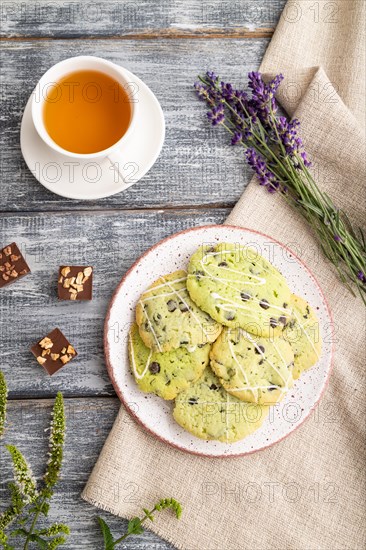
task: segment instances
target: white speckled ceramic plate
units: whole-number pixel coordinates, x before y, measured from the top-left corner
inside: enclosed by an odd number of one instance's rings
[[[201,455],[215,457],[238,456],[254,452],[270,446],[291,434],[308,416],[323,394],[330,375],[332,364],[332,325],[331,316],[323,294],[315,278],[307,268],[288,248],[266,235],[242,228],[220,225],[200,227],[178,233],[162,241],[146,252],[131,268],[120,282],[111,301],[105,323],[105,353],[109,374],[118,396],[135,419],[146,429],[160,439],[185,451]],[[292,291],[305,298],[316,311],[320,322],[320,331],[323,341],[323,348],[321,358],[313,368],[303,374],[281,403],[271,407],[271,412],[260,429],[241,441],[231,444],[200,440],[182,429],[174,420],[172,416],[173,403],[165,401],[154,395],[142,393],[138,388],[129,369],[127,342],[129,328],[134,319],[135,305],[140,295],[151,283],[162,275],[186,267],[190,256],[200,244],[210,244],[224,241],[253,247],[276,266],[285,276]]]

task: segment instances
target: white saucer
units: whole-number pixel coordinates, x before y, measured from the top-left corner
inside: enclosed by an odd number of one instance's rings
[[[93,200],[113,195],[126,189],[141,179],[155,163],[163,145],[165,134],[165,124],[164,115],[158,100],[149,87],[133,74],[129,72],[130,79],[138,85],[138,92],[139,110],[135,128],[132,133],[123,144],[123,153],[126,160],[121,169],[123,178],[107,158],[81,161],[58,153],[48,147],[38,134],[34,126],[31,113],[31,95],[25,108],[21,125],[20,140],[21,150],[25,161],[28,167],[38,181],[49,190],[63,197],[81,200]]]

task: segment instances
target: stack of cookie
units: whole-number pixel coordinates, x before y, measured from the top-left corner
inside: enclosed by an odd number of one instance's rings
[[[154,393],[164,399],[175,400],[173,415],[178,424],[197,437],[208,440],[214,439],[227,443],[238,441],[258,429],[268,414],[269,406],[279,402],[302,372],[315,364],[321,354],[321,341],[318,322],[314,311],[303,299],[292,294],[283,275],[269,262],[251,248],[227,243],[221,243],[215,246],[202,246],[190,258],[187,272],[183,270],[161,277],[142,294],[136,307],[136,321],[129,333],[129,353],[131,370],[140,389],[145,392]]]

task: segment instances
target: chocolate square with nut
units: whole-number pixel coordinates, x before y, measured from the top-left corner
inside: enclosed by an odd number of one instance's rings
[[[92,290],[93,268],[89,266],[62,266],[59,268],[58,289],[58,298],[61,300],[92,300]]]
[[[1,288],[21,278],[31,271],[18,247],[15,242],[5,247],[0,252],[0,288]]]
[[[31,351],[36,358],[38,362],[46,371],[51,376],[78,355],[74,348],[60,330],[56,328],[31,348]]]

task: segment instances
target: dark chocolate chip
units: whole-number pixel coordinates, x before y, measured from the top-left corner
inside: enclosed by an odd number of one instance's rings
[[[259,361],[259,365],[262,365],[264,363],[264,359],[262,359]]]
[[[286,326],[287,322],[287,318],[284,316],[280,316],[278,320],[279,322],[285,326]]]
[[[255,353],[260,354],[265,352],[265,348],[261,345],[259,345],[255,347]]]
[[[270,319],[270,325],[273,329],[274,328],[278,326],[278,323],[276,319],[272,317]]]
[[[235,319],[235,313],[233,312],[226,312],[225,314],[225,318],[230,321]]]
[[[181,312],[185,312],[189,311],[189,310],[188,306],[184,303],[183,302],[179,302],[179,308]]]
[[[205,252],[208,253],[214,252],[216,249],[216,247],[212,246],[210,246],[206,248]]]
[[[250,294],[249,294],[245,292],[241,292],[240,295],[240,296],[243,301],[247,301],[251,298]]]
[[[203,271],[197,270],[196,272],[195,270],[195,275],[197,280],[200,280],[202,276],[203,278],[204,276],[205,275]]]
[[[157,362],[152,362],[149,366],[149,370],[152,374],[156,374],[160,372],[160,364]]]
[[[150,326],[148,322],[146,322],[145,321],[144,326],[146,332],[150,332],[151,330]]]
[[[192,397],[188,399],[188,403],[191,405],[197,404],[198,403],[198,399],[194,397]]]
[[[268,386],[268,391],[273,391],[279,388],[276,386],[270,386],[269,388]]]
[[[169,312],[173,312],[177,309],[177,305],[175,301],[173,300],[169,300],[167,303],[167,307]]]
[[[288,306],[288,304],[284,302],[283,304],[283,308],[285,308],[285,310]]]
[[[218,266],[221,267],[228,267],[228,266],[227,262],[223,261],[219,263]]]
[[[260,306],[261,307],[266,310],[270,307],[269,303],[266,299],[262,299],[259,304]]]
[[[211,384],[210,389],[211,390],[217,390],[218,388],[215,384]]]
[[[180,344],[181,346],[186,345],[190,344],[189,343],[189,341],[185,340],[181,341]]]

